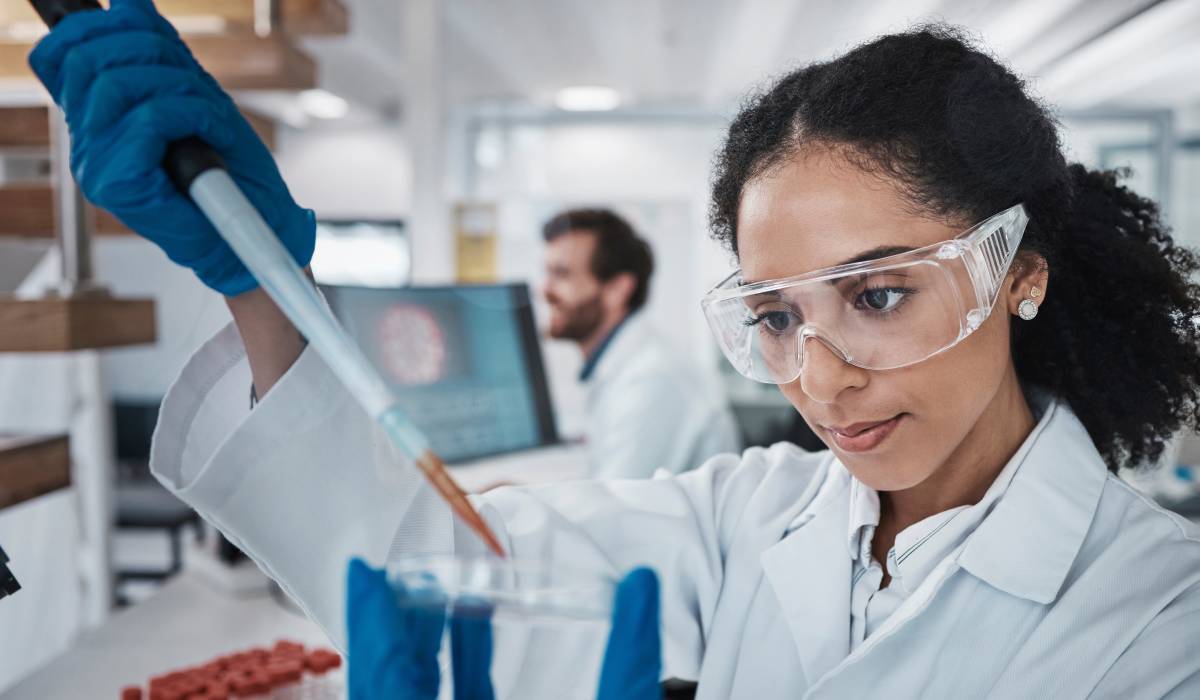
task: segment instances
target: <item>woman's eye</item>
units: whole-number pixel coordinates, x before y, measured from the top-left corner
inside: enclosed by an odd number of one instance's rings
[[[769,328],[776,332],[784,332],[791,324],[791,315],[784,312],[770,312],[764,316],[764,321]]]
[[[761,325],[771,332],[777,334],[785,333],[792,326],[794,314],[783,311],[767,311],[752,317],[745,322],[748,326]]]
[[[886,312],[894,309],[907,297],[911,290],[900,288],[888,287],[890,288],[875,288],[864,290],[859,296],[855,304],[856,308],[879,312]]]

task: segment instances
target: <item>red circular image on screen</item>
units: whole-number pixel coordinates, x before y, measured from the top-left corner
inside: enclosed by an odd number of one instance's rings
[[[379,318],[377,335],[383,368],[393,380],[402,385],[419,385],[435,383],[445,376],[447,361],[447,349],[444,334],[435,316],[423,307],[407,304],[396,304],[384,311]]]

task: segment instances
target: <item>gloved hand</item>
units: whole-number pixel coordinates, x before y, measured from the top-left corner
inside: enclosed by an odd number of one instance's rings
[[[347,581],[347,612],[349,672],[349,693],[351,700],[366,700],[400,698],[407,700],[434,700],[438,695],[440,672],[438,657],[445,620],[441,600],[432,605],[420,605],[418,600],[408,600],[414,593],[395,589],[387,582],[385,572],[371,568],[358,558],[350,562]],[[490,610],[477,606],[470,615],[453,616],[450,621],[451,651],[455,698],[463,700],[490,700],[493,695],[488,669],[492,652]]]
[[[654,572],[646,567],[631,570],[618,585],[615,596],[612,626],[606,648],[597,695],[597,700],[661,700],[662,692],[660,685],[661,661],[659,582]]]
[[[416,700],[434,700],[438,689],[438,654],[442,616],[437,612],[400,606],[383,572],[371,569],[360,560],[353,560],[349,570],[347,614],[351,700],[370,700],[401,697]],[[657,576],[647,568],[634,569],[619,583],[615,597],[613,617],[597,695],[598,700],[660,700],[661,645],[659,627],[659,590]],[[452,664],[456,700],[488,700],[494,696],[489,675],[492,645],[490,624],[486,616],[451,619]]]
[[[358,558],[350,562],[347,580],[348,675],[350,700],[361,700],[401,698],[415,700],[432,700],[437,697],[440,673],[438,659],[445,618],[441,608],[400,605],[401,592],[394,591],[387,581],[385,572],[371,568]]]
[[[193,270],[206,285],[230,297],[257,287],[257,283],[197,207],[176,190],[161,167],[168,142],[195,135],[212,146],[225,158],[228,172],[302,267],[310,261],[315,243],[315,215],[294,203],[270,153],[217,82],[199,66],[172,26],[158,14],[150,0],[112,0],[110,10],[77,12],[64,18],[35,48],[29,59],[31,67],[66,115],[71,139],[71,170],[85,197],[163,249],[170,259]]]

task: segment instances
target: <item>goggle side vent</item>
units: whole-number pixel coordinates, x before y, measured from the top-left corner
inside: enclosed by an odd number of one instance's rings
[[[1009,237],[1004,227],[1000,227],[981,242],[979,248],[989,276],[990,286],[998,283],[1007,273],[1014,252],[1009,244]]]

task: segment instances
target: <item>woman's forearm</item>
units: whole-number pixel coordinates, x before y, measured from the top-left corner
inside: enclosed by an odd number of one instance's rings
[[[302,352],[306,344],[305,340],[265,291],[261,287],[234,297],[226,297],[226,301],[243,341],[250,366],[256,395],[261,399],[292,365]]]

